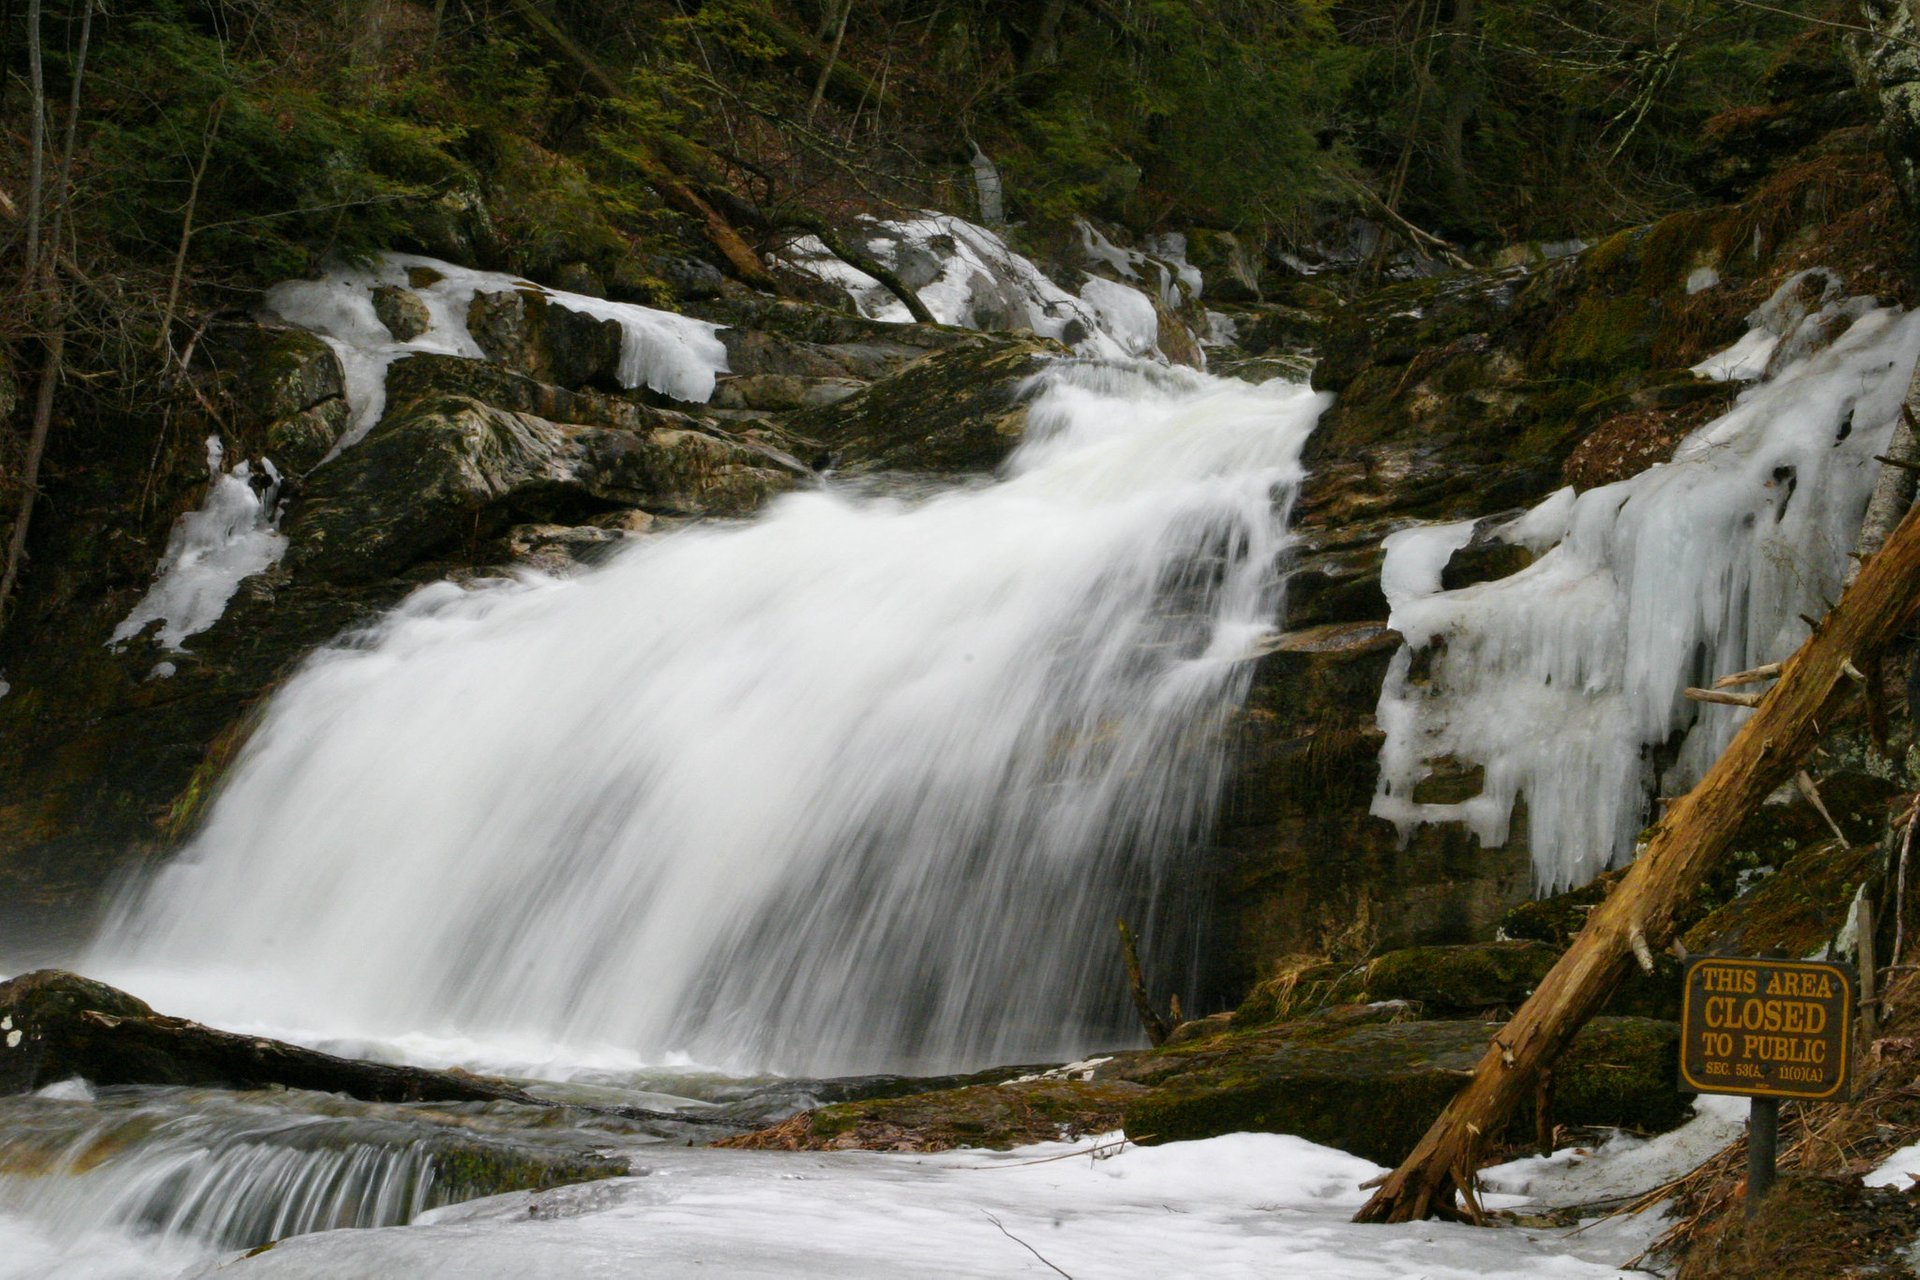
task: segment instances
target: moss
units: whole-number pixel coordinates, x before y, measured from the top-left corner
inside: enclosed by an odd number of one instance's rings
[[[1191,1053],[1164,1050],[1130,1064],[1128,1073],[1156,1087],[1127,1104],[1124,1122],[1128,1135],[1141,1142],[1177,1141],[1240,1131],[1292,1133],[1390,1165],[1405,1157],[1480,1058],[1497,1026],[1480,1022],[1405,1022],[1380,1025],[1296,1024],[1205,1043]],[[1677,1091],[1677,1026],[1659,1020],[1607,1017],[1590,1022],[1557,1068],[1550,1093],[1552,1117],[1557,1123],[1660,1131],[1684,1119],[1688,1099]],[[1523,1141],[1534,1129],[1529,1108],[1517,1116],[1506,1138]]]
[[[587,1154],[549,1152],[473,1141],[464,1141],[432,1153],[433,1200],[441,1205],[519,1190],[542,1190],[562,1185],[625,1175],[630,1170],[626,1160]]]

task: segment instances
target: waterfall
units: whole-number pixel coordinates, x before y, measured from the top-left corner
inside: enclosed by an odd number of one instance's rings
[[[88,965],[176,1012],[313,1039],[362,1037],[493,1063],[690,1061],[731,1070],[903,1070],[1062,1057],[1133,1037],[1112,929],[1116,913],[1147,924],[1181,918],[1178,871],[1207,825],[1222,766],[1220,728],[1244,691],[1257,639],[1274,621],[1300,449],[1326,398],[1278,381],[1257,387],[1151,365],[1061,361],[1035,381],[1027,439],[996,480],[907,495],[835,487],[786,497],[751,523],[700,526],[641,542],[581,576],[428,586],[372,627],[316,655],[278,693],[194,841],[104,932]]]

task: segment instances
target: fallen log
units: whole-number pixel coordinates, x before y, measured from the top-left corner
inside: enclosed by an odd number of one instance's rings
[[[277,1086],[343,1094],[374,1102],[457,1101],[508,1101],[543,1107],[553,1105],[506,1083],[456,1071],[441,1071],[349,1059],[257,1036],[242,1035],[159,1014],[141,1000],[115,988],[62,970],[39,970],[0,984],[0,1095],[26,1092],[78,1075],[97,1085],[145,1084],[206,1086],[243,1089]]]
[[[1780,676],[1704,778],[1661,817],[1637,860],[1511,1021],[1494,1035],[1471,1080],[1355,1217],[1358,1222],[1403,1222],[1434,1216],[1479,1219],[1472,1181],[1489,1136],[1497,1134],[1532,1093],[1534,1079],[1557,1059],[1641,953],[1666,945],[1672,937],[1675,913],[1727,849],[1742,818],[1798,769],[1801,760],[1857,691],[1847,669],[1873,657],[1900,632],[1920,600],[1920,507],[1909,511],[1799,650],[1783,664]],[[1466,1201],[1465,1213],[1454,1203],[1457,1193]]]

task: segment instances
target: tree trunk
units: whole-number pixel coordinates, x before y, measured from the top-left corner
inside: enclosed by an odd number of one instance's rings
[[[914,290],[890,270],[868,255],[845,244],[825,220],[804,212],[789,212],[772,221],[779,225],[798,227],[814,234],[829,251],[842,261],[877,280],[904,304],[915,321],[925,324],[939,323]]]
[[[1846,669],[1868,660],[1899,633],[1920,599],[1920,506],[1910,511],[1811,636],[1783,666],[1781,676],[1700,783],[1670,808],[1654,829],[1644,851],[1513,1019],[1498,1031],[1468,1086],[1453,1100],[1414,1150],[1355,1217],[1360,1222],[1401,1222],[1432,1216],[1459,1217],[1454,1192],[1464,1193],[1468,1216],[1478,1217],[1471,1184],[1487,1135],[1500,1132],[1541,1071],[1551,1066],[1638,956],[1668,944],[1675,913],[1726,850],[1739,823],[1791,774],[1855,691]]]

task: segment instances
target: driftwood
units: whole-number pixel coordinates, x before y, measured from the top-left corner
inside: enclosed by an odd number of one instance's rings
[[[1909,511],[1809,638],[1783,666],[1779,678],[1706,776],[1662,816],[1637,860],[1510,1022],[1496,1032],[1471,1081],[1355,1217],[1362,1222],[1401,1222],[1433,1216],[1478,1218],[1472,1183],[1488,1135],[1497,1134],[1531,1093],[1538,1074],[1552,1065],[1636,960],[1672,938],[1676,910],[1725,852],[1740,821],[1797,770],[1800,761],[1857,691],[1847,668],[1875,655],[1901,631],[1920,599],[1920,507]],[[1466,1201],[1466,1215],[1455,1204],[1456,1192]]]

